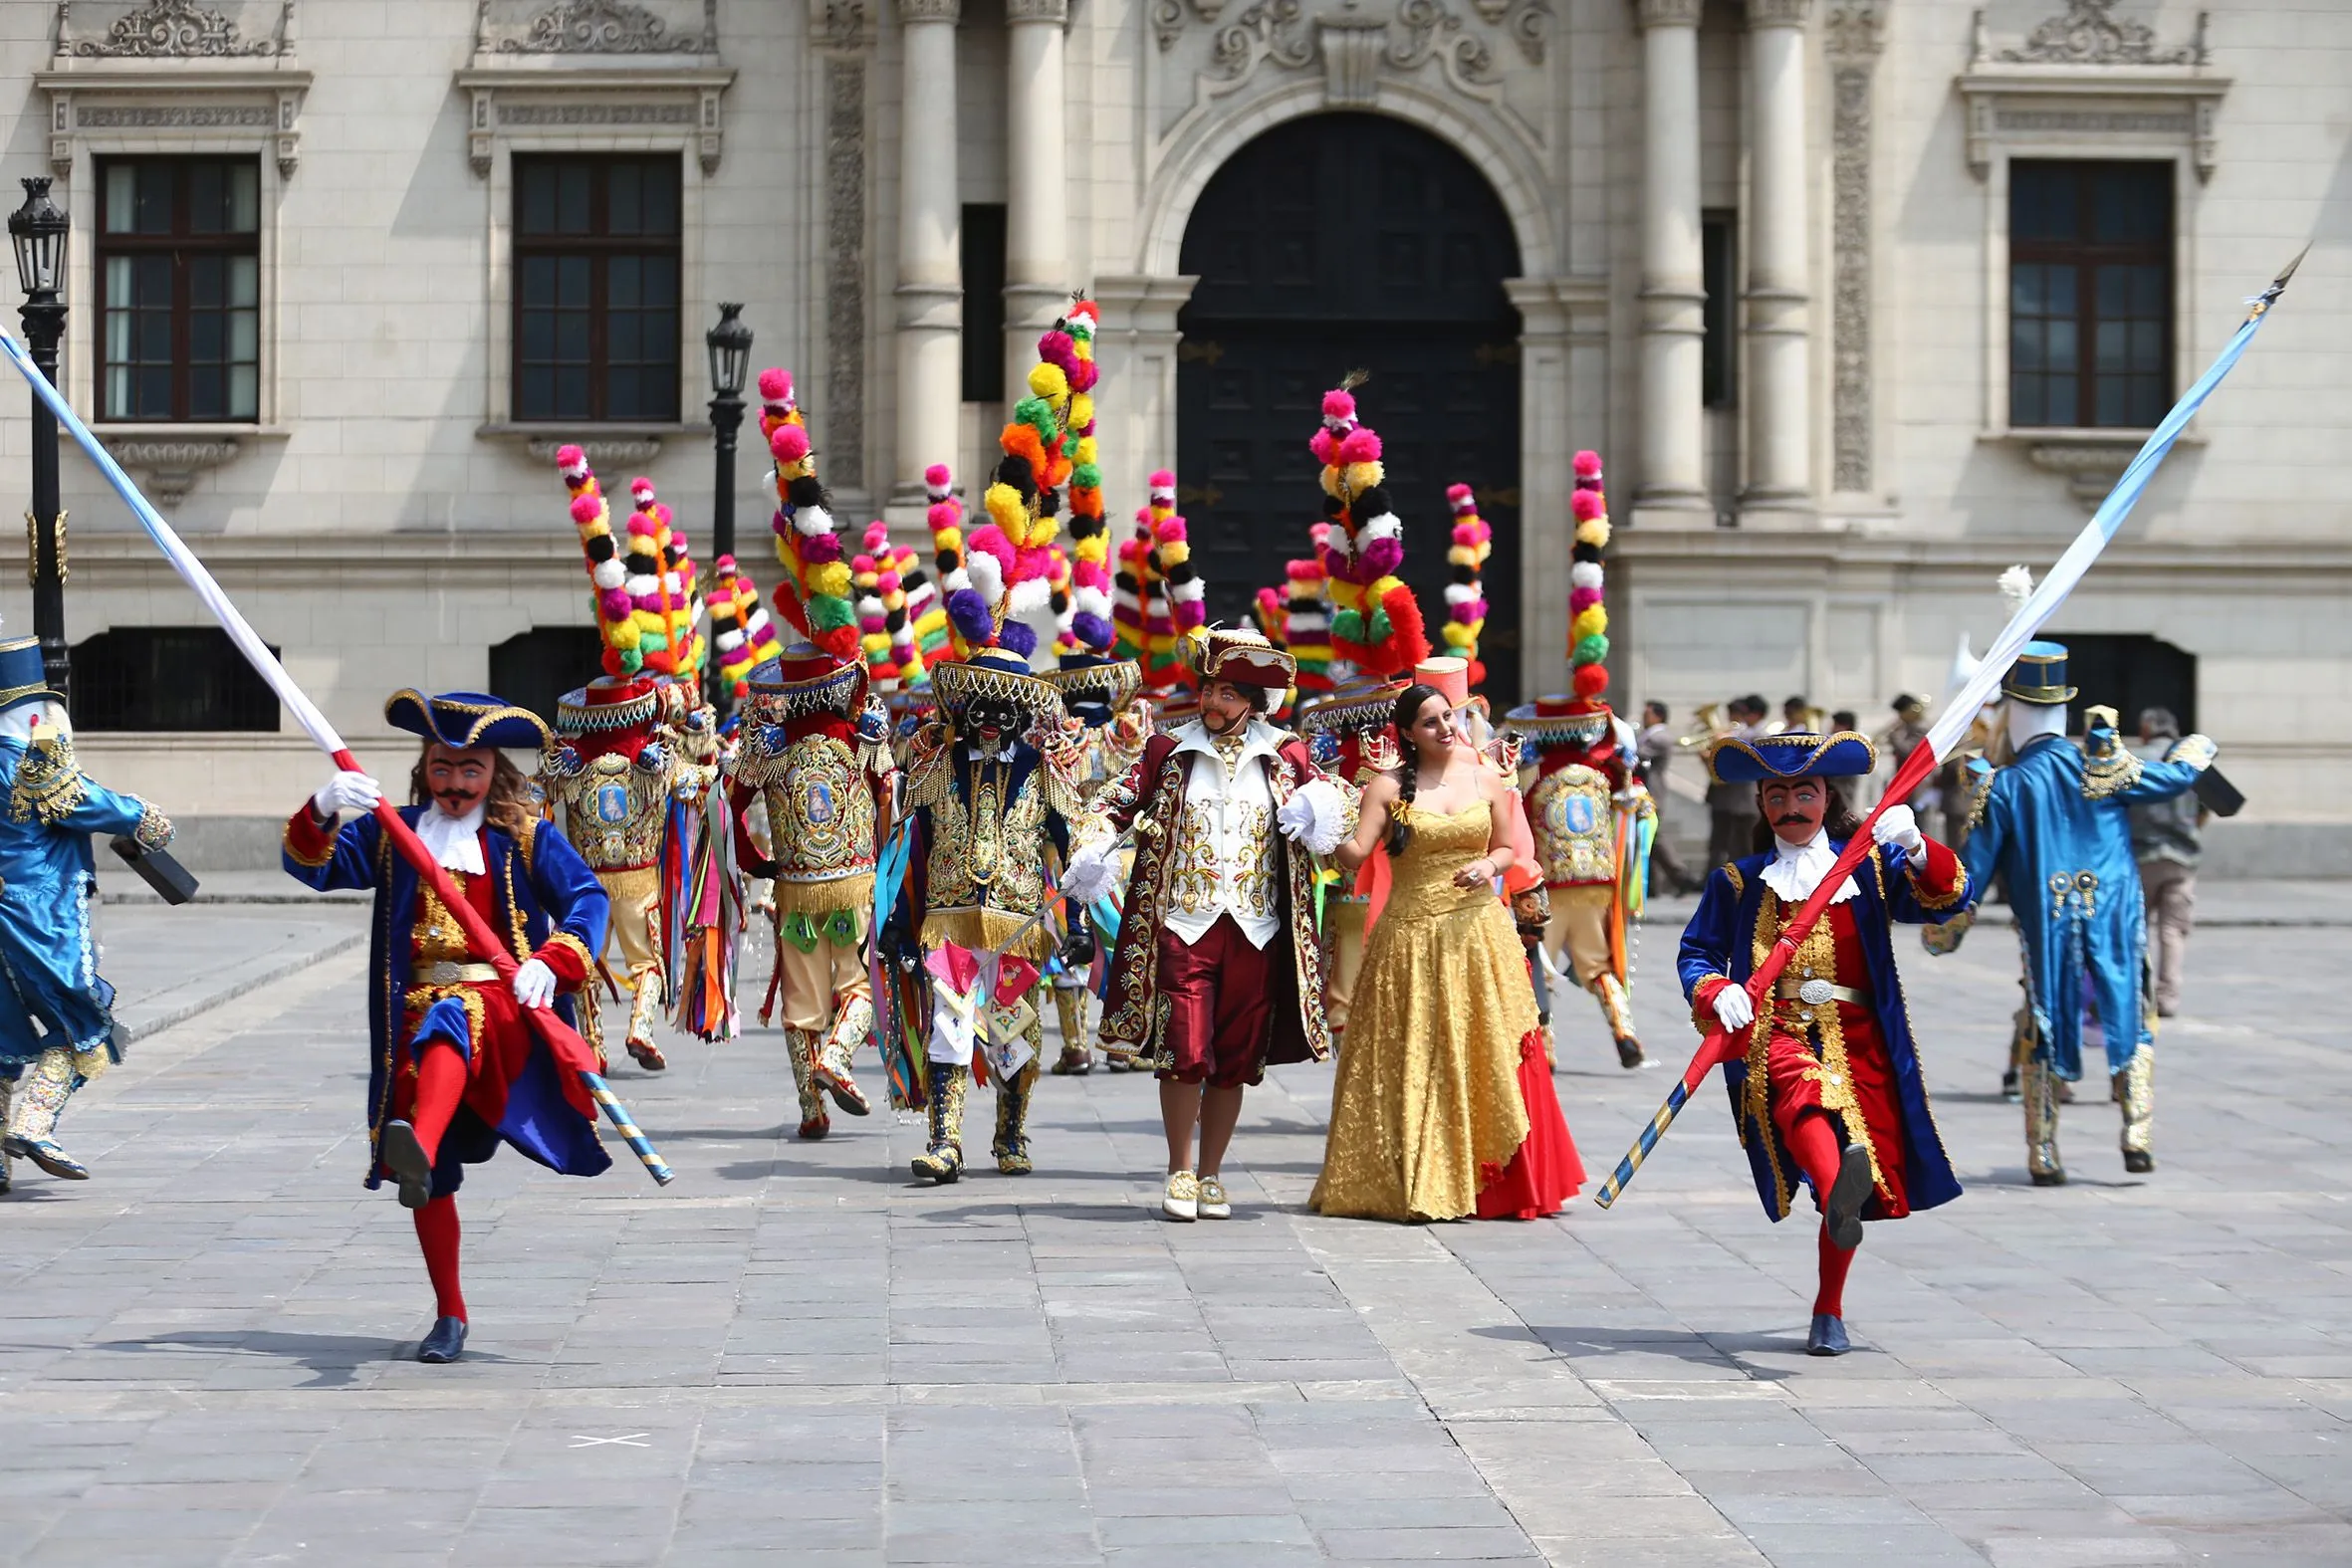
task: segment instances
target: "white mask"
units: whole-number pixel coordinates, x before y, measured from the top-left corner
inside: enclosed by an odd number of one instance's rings
[[[2011,756],[2020,754],[2028,742],[2043,736],[2060,736],[2064,734],[2067,709],[2063,704],[2044,705],[2019,702],[2012,699],[2006,703],[2006,729]]]
[[[71,741],[73,733],[70,719],[63,705],[48,700],[23,704],[0,714],[0,738],[8,738],[31,744],[34,724],[39,724],[45,738],[60,738]]]

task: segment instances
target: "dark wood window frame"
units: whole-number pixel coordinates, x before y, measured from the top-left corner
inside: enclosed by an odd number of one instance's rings
[[[683,321],[682,180],[678,153],[518,153],[514,158],[513,203],[514,282],[511,320],[513,408],[517,422],[674,423],[681,417],[683,357],[679,345],[679,323]],[[627,362],[644,369],[667,365],[666,401],[641,399],[636,407],[615,409],[613,393],[611,264],[615,259],[665,259],[669,264],[671,301],[666,308],[673,329],[657,340],[667,358],[641,357]],[[552,379],[554,369],[581,361],[530,358],[529,317],[553,307],[534,302],[527,287],[532,261],[545,259],[586,261],[588,269],[586,368],[588,397],[585,410],[563,407]],[[561,170],[566,164],[588,170],[588,212],[586,232],[537,232],[528,226],[526,204],[531,177],[540,169]],[[663,170],[669,177],[667,233],[612,233],[611,172],[624,165]],[[533,374],[541,366],[551,370],[551,383],[545,400],[534,399]]]
[[[2166,160],[2015,159],[2010,165],[2008,420],[2013,428],[2153,428],[2173,396],[2177,280],[2174,165]],[[2124,237],[2100,234],[2100,200],[2137,198],[2142,213],[2157,218],[2152,231]],[[2071,178],[2069,234],[2062,238],[2034,231],[2051,225],[2026,210],[2038,199],[2051,199],[2059,176]],[[2071,333],[2070,352],[2052,349],[2051,336]]]
[[[94,290],[97,299],[98,404],[100,422],[256,423],[260,412],[260,180],[258,155],[139,154],[97,158],[94,181],[99,194],[95,247]],[[113,262],[169,257],[171,268],[168,315],[169,410],[142,409],[135,384],[125,406],[112,396],[114,371],[126,364],[135,383],[142,368],[158,361],[135,355],[124,361],[112,357]],[[109,182],[116,171],[159,168],[171,172],[171,213],[169,230],[151,233],[113,229]],[[199,167],[249,171],[253,180],[254,223],[250,229],[195,230],[191,182]],[[220,367],[221,380],[219,407],[198,411],[193,384],[197,316],[219,315],[220,355],[204,363]],[[223,260],[222,303],[199,310],[193,301],[195,271],[209,257]],[[234,259],[250,257],[253,265],[253,299],[240,305],[234,298]],[[243,311],[253,314],[253,341],[250,359],[234,355],[235,317]],[[249,362],[253,378],[251,407],[240,409],[235,398],[235,370]],[[136,308],[141,316],[155,310],[147,304]]]

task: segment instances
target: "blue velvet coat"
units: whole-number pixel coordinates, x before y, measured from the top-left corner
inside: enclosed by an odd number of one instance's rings
[[[2025,953],[2027,987],[2042,1060],[2063,1079],[2080,1078],[2083,1011],[2087,1004],[2101,1024],[2110,1072],[2122,1071],[2151,1035],[2144,968],[2146,942],[2141,888],[2130,839],[2128,806],[2177,796],[2195,785],[2200,769],[2187,763],[2142,762],[2136,780],[2092,799],[2085,789],[2090,774],[2083,751],[2061,736],[2030,740],[2014,762],[1994,774],[1983,812],[1961,851],[1974,888],[1990,887],[1996,872],[2002,876]]]
[[[1890,1057],[1903,1124],[1906,1188],[1912,1210],[1930,1209],[1957,1198],[1962,1191],[1934,1123],[1892,948],[1892,923],[1932,924],[1951,919],[1969,904],[1967,883],[1933,908],[1921,902],[1909,873],[1905,850],[1892,845],[1874,847],[1851,874],[1858,893],[1849,903],[1871,983],[1873,1010]],[[1744,984],[1754,971],[1757,931],[1765,887],[1761,872],[1774,858],[1768,850],[1712,871],[1681,943],[1677,968],[1687,1001],[1703,981],[1719,976]],[[1748,1062],[1737,1058],[1725,1064],[1726,1087],[1762,1202],[1773,1221],[1785,1218],[1801,1175],[1768,1115],[1753,1116],[1746,1105]]]
[[[65,1044],[84,1054],[112,1043],[114,988],[99,976],[90,910],[96,888],[92,835],[133,833],[149,808],[136,797],[112,791],[84,777],[79,785],[80,799],[51,822],[29,813],[22,821],[8,804],[28,750],[22,740],[0,737],[0,1078],[13,1079],[49,1045]]]
[[[286,871],[315,890],[374,888],[370,944],[368,1014],[371,1049],[367,1109],[371,1146],[366,1185],[372,1189],[383,1181],[376,1150],[389,1109],[393,1073],[413,1042],[405,1036],[405,995],[411,979],[411,949],[418,903],[418,875],[392,848],[370,814],[344,823],[323,860],[304,859],[290,834],[283,856]],[[556,937],[578,942],[585,956],[602,953],[608,917],[608,898],[592,872],[554,823],[536,819],[528,852],[495,825],[484,830],[485,862],[495,881],[493,925],[520,961]],[[529,1066],[512,1084],[502,1120],[492,1128],[462,1109],[445,1136],[434,1192],[454,1191],[457,1166],[489,1159],[501,1140],[562,1175],[593,1176],[611,1165],[591,1115],[585,1115],[567,1094],[563,1073],[544,1041],[534,1038]],[[554,1006],[560,1016],[577,1027],[574,1000],[560,995]],[[412,826],[428,807],[408,806],[398,812]],[[463,1026],[463,1009],[445,1008],[443,1021]]]

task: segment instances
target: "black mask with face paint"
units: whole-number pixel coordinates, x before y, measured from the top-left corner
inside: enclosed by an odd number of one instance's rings
[[[995,729],[1001,741],[1018,741],[1025,727],[1025,715],[1020,705],[1009,698],[991,695],[976,695],[967,702],[956,727],[965,740],[977,741],[984,730]]]

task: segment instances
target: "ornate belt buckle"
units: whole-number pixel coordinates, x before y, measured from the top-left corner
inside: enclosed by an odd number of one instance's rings
[[[459,967],[456,963],[448,961],[436,961],[427,971],[426,978],[429,983],[439,985],[449,985],[456,984],[460,977]]]
[[[1830,982],[1816,978],[1805,980],[1799,988],[1798,994],[1800,1001],[1811,1007],[1819,1007],[1827,1004],[1833,999],[1835,988]]]

